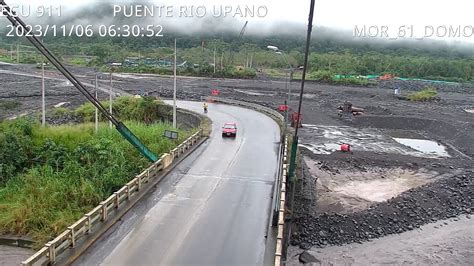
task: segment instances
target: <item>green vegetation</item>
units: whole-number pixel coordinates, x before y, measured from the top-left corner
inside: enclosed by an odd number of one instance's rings
[[[426,88],[421,91],[410,93],[407,97],[409,100],[414,101],[431,101],[436,99],[437,93],[436,89],[434,88]]]
[[[0,233],[31,235],[40,245],[59,233],[140,172],[149,164],[115,129],[109,129],[107,124],[101,123],[98,133],[94,134],[94,125],[91,123],[42,128],[38,123],[23,117],[14,121],[7,121],[0,123]],[[156,106],[160,104],[147,99],[120,98],[115,106],[122,106],[121,116],[131,118],[126,124],[149,148],[157,154],[167,152],[188,137],[193,132],[179,130],[179,140],[170,140],[162,137],[165,129],[170,129],[171,125],[150,121],[154,115],[145,115],[145,110],[150,110],[150,106]],[[143,115],[139,121],[132,118]],[[83,106],[79,109],[85,110],[90,109]],[[58,113],[66,113],[65,109]]]
[[[0,54],[0,62],[10,63],[14,62],[13,61],[10,56],[8,56]]]
[[[140,98],[122,96],[113,101],[113,114],[120,119],[125,121],[129,120],[134,121],[139,121],[148,124],[158,121],[164,121],[166,118],[171,116],[171,109],[161,102],[156,100],[152,97],[138,97]],[[93,122],[95,115],[95,107],[90,103],[86,103],[74,110],[74,114],[80,117],[82,117],[85,122]],[[102,106],[108,106],[110,102],[106,101],[102,101]],[[105,117],[100,114],[99,119],[101,121],[106,121]]]
[[[335,74],[356,75],[365,75],[389,73],[394,74],[400,77],[433,79],[459,82],[468,81],[473,81],[474,73],[474,63],[472,59],[454,59],[422,56],[400,55],[389,55],[372,52],[370,53],[358,54],[345,52],[341,54],[330,53],[324,54],[312,54],[310,57],[310,65],[311,69],[316,69],[320,71],[328,71]]]
[[[281,70],[289,66],[298,67],[303,65],[304,37],[300,36],[263,37],[245,36],[242,41],[237,40],[237,35],[226,34],[215,36],[174,36],[169,34],[159,39],[147,38],[104,38],[46,37],[45,42],[55,54],[70,58],[69,63],[83,66],[84,64],[104,70],[106,66],[113,62],[124,63],[117,71],[141,73],[172,74],[173,49],[174,37],[178,37],[178,64],[186,62],[185,66],[178,67],[178,74],[183,75],[222,77],[253,78],[258,70],[265,69]],[[443,45],[444,43],[427,40],[423,42],[359,42],[334,38],[325,29],[318,29],[318,35],[312,40],[309,73],[327,71],[335,75],[380,75],[388,73],[407,78],[418,78],[462,82],[474,82],[474,59],[472,46]],[[11,38],[3,41],[0,34],[0,54],[8,55],[10,49],[15,47],[17,40]],[[266,45],[276,45],[285,53],[280,55],[268,50]],[[21,53],[21,62],[31,61],[35,54]],[[366,81],[348,79],[338,82],[364,85]],[[133,64],[125,64],[125,60],[133,58]],[[216,66],[216,73],[214,73],[214,61]]]
[[[69,65],[70,64],[80,66],[87,66],[88,64],[87,60],[84,58],[75,57],[68,60]]]
[[[68,115],[70,115],[74,113],[73,111],[67,108],[63,107],[57,107],[59,108],[55,108],[50,111],[49,114],[50,115],[54,117],[62,117]]]

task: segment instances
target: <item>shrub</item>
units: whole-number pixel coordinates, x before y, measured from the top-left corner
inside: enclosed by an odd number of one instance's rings
[[[88,102],[78,107],[74,112],[76,116],[82,117],[83,121],[86,122],[90,122],[94,121],[95,117],[95,107],[92,103]],[[101,114],[99,118],[101,122],[102,120],[103,122],[104,118]]]
[[[51,110],[50,114],[54,117],[60,117],[72,114],[73,113],[70,109],[63,107],[59,107]]]
[[[19,172],[23,172],[25,168],[27,168],[30,163],[30,159],[32,152],[32,143],[31,139],[32,131],[32,121],[23,118],[9,123],[5,122],[0,127],[0,186],[5,183],[11,178]]]
[[[313,80],[327,82],[332,82],[334,74],[329,71],[323,70],[317,70],[319,71],[315,71],[308,74],[308,79]]]
[[[437,97],[437,92],[435,88],[428,87],[420,91],[411,93],[407,96],[408,99],[412,101],[431,101],[436,99]]]
[[[143,122],[148,124],[153,122],[162,121],[164,117],[168,117],[169,115],[166,110],[168,110],[164,105],[164,103],[152,97],[138,97],[123,96],[116,98],[113,102],[113,113],[119,120],[130,120]],[[75,115],[79,116],[86,122],[93,122],[95,118],[95,106],[90,103],[85,103],[79,107],[74,111]],[[106,121],[104,116],[99,112],[99,121]],[[108,101],[101,102],[103,106],[108,107],[109,103]]]
[[[37,123],[25,119],[12,122],[0,123],[0,166],[2,177],[7,176],[0,185],[0,233],[28,234],[41,244],[61,232],[88,211],[140,172],[149,162],[114,129],[110,129],[102,123],[98,134],[94,134],[94,124],[73,125],[43,128]],[[167,152],[189,136],[191,132],[179,130],[179,140],[172,140],[162,137],[164,130],[171,127],[167,124],[156,124],[147,125],[137,122],[126,122],[127,126],[157,155]]]

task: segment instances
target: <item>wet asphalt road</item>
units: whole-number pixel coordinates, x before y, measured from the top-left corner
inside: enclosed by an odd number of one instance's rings
[[[113,227],[76,262],[77,265],[251,265],[264,265],[265,243],[271,207],[273,187],[277,166],[279,138],[279,128],[273,120],[257,112],[237,107],[210,103],[208,116],[213,120],[213,132],[210,139],[160,183],[155,191],[146,197],[124,217],[122,223]],[[237,122],[238,132],[235,139],[221,137],[221,127],[226,122]],[[202,103],[179,102],[178,107],[202,112]]]

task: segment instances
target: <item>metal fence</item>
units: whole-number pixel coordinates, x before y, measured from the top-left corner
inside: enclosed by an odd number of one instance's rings
[[[92,233],[93,228],[108,221],[109,215],[116,213],[131,200],[136,198],[144,186],[157,176],[156,174],[170,165],[174,159],[179,157],[200,140],[202,130],[199,130],[174,149],[168,154],[164,154],[159,160],[155,162],[144,171],[138,175],[124,186],[113,194],[84,216],[66,229],[66,230],[54,239],[45,244],[40,250],[26,260],[21,263],[21,265],[48,264],[53,264],[57,261],[57,257],[69,248],[75,248],[78,240]]]
[[[286,192],[286,183],[287,173],[289,165],[288,144],[288,138],[286,135],[284,145],[282,161],[283,167],[279,179],[281,181],[279,185],[279,201],[280,199],[279,206],[278,214],[277,231],[277,237],[275,255],[275,266],[280,266],[283,255],[284,247],[284,238],[285,216]]]

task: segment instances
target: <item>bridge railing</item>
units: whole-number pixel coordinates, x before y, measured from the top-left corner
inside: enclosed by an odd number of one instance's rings
[[[202,128],[183,142],[168,154],[164,154],[160,159],[152,164],[148,168],[131,180],[119,190],[115,192],[93,209],[69,227],[62,233],[54,239],[45,244],[43,247],[30,257],[21,263],[21,265],[49,264],[53,264],[57,261],[57,257],[68,249],[76,247],[78,240],[92,233],[93,228],[103,223],[107,222],[110,215],[115,213],[123,206],[131,200],[137,197],[144,186],[157,176],[156,174],[170,165],[176,157],[177,159],[201,139]]]
[[[286,191],[287,174],[289,165],[288,144],[288,136],[285,136],[285,140],[283,150],[282,162],[283,166],[279,179],[281,181],[276,185],[280,187],[279,188],[277,196],[279,196],[278,223],[277,221],[277,236],[275,254],[275,266],[280,266],[282,261],[284,246],[284,239],[285,217]]]

